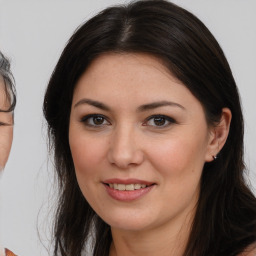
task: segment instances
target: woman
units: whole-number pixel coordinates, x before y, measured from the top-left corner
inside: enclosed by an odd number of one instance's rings
[[[223,52],[211,33],[194,15],[169,2],[147,0],[106,9],[82,25],[70,39],[61,56],[49,82],[44,101],[44,113],[48,124],[51,147],[54,151],[56,171],[58,175],[60,195],[55,224],[55,255],[80,255],[92,245],[93,256],[133,255],[218,256],[256,255],[256,199],[245,183],[243,176],[243,118],[237,88],[229,66]]]
[[[0,172],[2,171],[7,161],[10,151],[12,142],[13,132],[13,111],[15,107],[16,101],[15,89],[13,77],[10,68],[10,63],[0,51]],[[3,249],[0,245],[0,256],[15,256],[12,252],[7,249]]]

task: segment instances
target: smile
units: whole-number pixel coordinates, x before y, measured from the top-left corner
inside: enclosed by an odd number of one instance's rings
[[[137,200],[143,197],[147,194],[155,187],[156,183],[149,182],[135,179],[124,180],[116,179],[112,179],[110,180],[104,181],[103,184],[105,187],[107,194],[112,198],[119,201],[123,201],[127,202],[130,201]]]
[[[116,190],[123,191],[131,191],[140,189],[145,188],[148,186],[145,184],[125,184],[109,183],[111,184],[106,184],[111,188],[112,188]]]

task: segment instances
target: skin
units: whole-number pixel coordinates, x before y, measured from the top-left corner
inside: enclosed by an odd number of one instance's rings
[[[182,255],[189,235],[189,228],[193,219],[200,188],[200,179],[204,163],[213,160],[213,156],[217,154],[224,144],[228,134],[231,115],[229,109],[224,109],[220,124],[216,127],[212,127],[207,124],[204,112],[201,104],[184,85],[173,76],[157,58],[142,54],[113,54],[104,54],[97,58],[80,78],[74,91],[70,117],[69,141],[76,172],[77,179],[83,195],[100,217],[111,226],[113,241],[110,251],[110,256],[143,255]],[[155,184],[149,192],[140,198],[129,202],[118,201],[109,196],[102,181],[113,178],[126,179],[132,178],[148,181]],[[88,116],[92,114],[99,114],[99,120]],[[102,103],[107,108],[102,110]],[[151,103],[162,103],[157,106]],[[163,114],[166,118],[158,118]]]
[[[11,147],[13,136],[13,113],[11,112],[0,112],[0,170],[2,170],[7,162]],[[4,88],[4,82],[2,77],[0,77],[0,109],[2,110],[6,110],[9,108],[10,104],[8,101]]]
[[[13,112],[2,112],[0,111],[0,175],[8,159],[11,148],[13,137]],[[0,110],[7,110],[10,108],[10,103],[7,97],[3,77],[0,76]],[[12,252],[7,249],[1,248],[1,245],[0,247],[0,256],[4,255],[15,256]]]

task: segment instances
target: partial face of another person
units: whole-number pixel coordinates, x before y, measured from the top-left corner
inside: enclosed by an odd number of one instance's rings
[[[13,134],[13,116],[12,112],[0,112],[0,169],[1,171],[4,167],[7,161],[10,151],[12,142]],[[6,94],[4,85],[4,81],[2,77],[0,75],[0,110],[8,110],[10,106],[10,103]]]
[[[112,54],[103,55],[95,59],[79,80],[74,91],[70,117],[69,136],[69,141],[78,182],[84,196],[96,213],[113,228],[132,231],[141,230],[147,231],[174,224],[184,221],[188,215],[194,211],[197,202],[200,186],[200,179],[205,161],[211,161],[213,153],[211,146],[214,134],[212,128],[208,126],[202,105],[182,83],[175,78],[157,58],[142,54]]]

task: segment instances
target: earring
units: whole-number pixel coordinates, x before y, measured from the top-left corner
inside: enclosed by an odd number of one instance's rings
[[[217,155],[214,155],[212,156],[214,161],[215,160],[218,158]]]

